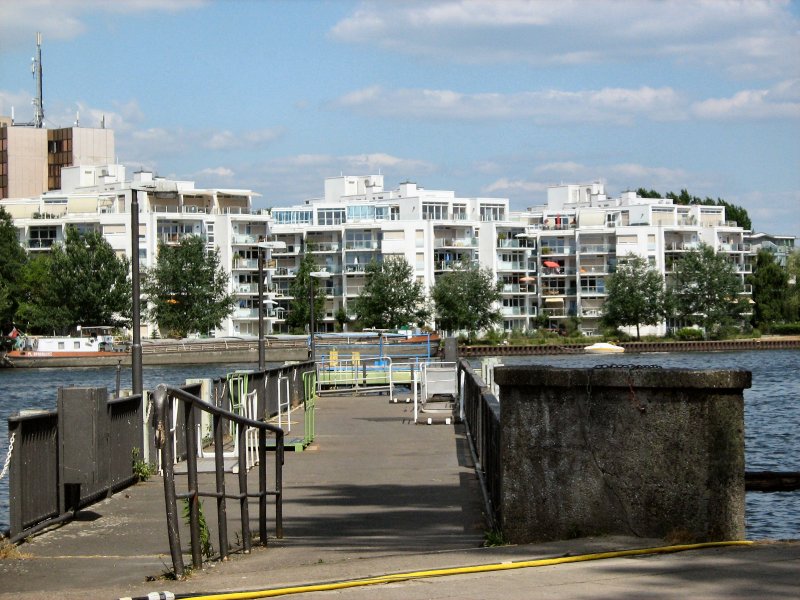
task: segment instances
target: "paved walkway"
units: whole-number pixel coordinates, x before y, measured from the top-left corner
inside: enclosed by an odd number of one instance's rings
[[[0,598],[118,598],[167,589],[177,594],[244,591],[343,580],[394,573],[496,563],[662,545],[662,541],[612,537],[525,546],[480,548],[484,535],[481,496],[461,428],[443,425],[413,425],[410,404],[390,404],[385,396],[325,397],[319,401],[316,442],[306,453],[287,453],[284,475],[284,540],[271,539],[269,548],[256,548],[250,556],[235,555],[226,563],[213,563],[180,583],[158,578],[171,568],[165,524],[162,481],[158,478],[130,488],[80,513],[80,519],[39,536],[19,548],[28,558],[0,561]],[[800,585],[800,543],[721,548],[668,555],[659,555],[421,579],[326,592],[302,593],[294,597],[395,598],[674,598],[691,596],[695,598],[795,597]],[[203,505],[211,528],[215,522],[212,501]],[[241,527],[234,521],[228,524],[232,542]]]

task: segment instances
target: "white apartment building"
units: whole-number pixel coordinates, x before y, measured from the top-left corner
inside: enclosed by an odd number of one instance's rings
[[[132,237],[130,233],[132,189],[138,188],[139,217],[139,256],[141,269],[155,265],[159,241],[176,245],[184,236],[197,235],[204,237],[209,249],[219,248],[223,265],[229,271],[241,245],[253,245],[257,239],[266,237],[268,216],[252,211],[253,191],[240,189],[197,189],[192,182],[168,180],[146,172],[136,172],[129,180],[122,165],[113,165],[67,167],[62,170],[61,189],[44,193],[38,197],[1,200],[0,204],[13,218],[21,245],[30,252],[49,251],[53,244],[65,240],[67,227],[74,227],[83,232],[95,231],[100,233],[120,255],[132,256]],[[235,315],[215,334],[222,335],[234,330]],[[142,337],[150,337],[157,330],[153,324],[144,324]],[[249,316],[256,308],[244,312]]]
[[[385,190],[382,176],[336,177],[325,180],[325,196],[298,206],[272,209],[270,231],[272,238],[286,243],[286,251],[276,255],[273,292],[280,308],[288,310],[290,282],[304,250],[314,253],[318,267],[332,274],[326,281],[327,300],[324,326],[333,330],[337,310],[348,307],[364,288],[364,267],[370,260],[402,255],[414,268],[417,277],[429,291],[439,276],[453,269],[463,259],[490,269],[502,286],[501,310],[504,330],[531,330],[538,315],[545,315],[551,328],[571,317],[580,317],[580,327],[587,335],[599,331],[607,277],[615,270],[618,257],[633,253],[644,257],[669,278],[676,258],[704,242],[725,253],[743,278],[751,271],[750,248],[744,241],[744,229],[725,220],[724,206],[676,206],[671,200],[640,198],[630,191],[617,198],[607,198],[602,184],[552,186],[545,206],[522,212],[510,212],[507,198],[458,198],[453,191],[427,190],[407,181],[394,190]],[[280,330],[283,322],[278,314],[274,325]],[[652,331],[665,334],[666,323]]]
[[[146,172],[135,173],[129,181],[122,165],[65,167],[61,189],[34,198],[2,200],[19,230],[20,243],[31,252],[47,250],[54,242],[62,240],[67,226],[100,232],[118,252],[131,255],[130,210],[131,188],[149,188],[139,192],[140,218],[140,262],[143,267],[154,265],[159,239],[170,245],[189,235],[202,235],[210,248],[219,248],[237,302],[234,313],[213,335],[256,337],[258,329],[258,241],[283,241],[285,248],[272,250],[267,269],[267,332],[288,332],[286,317],[293,301],[289,289],[304,252],[313,253],[318,268],[332,274],[324,282],[327,308],[320,329],[334,330],[339,309],[348,310],[365,285],[365,267],[371,261],[402,255],[414,269],[416,277],[429,291],[437,278],[465,260],[490,269],[502,286],[501,307],[504,331],[534,329],[537,316],[546,315],[550,327],[556,328],[571,317],[580,317],[580,328],[588,334],[599,332],[606,278],[615,270],[618,258],[633,253],[645,257],[668,278],[679,256],[705,242],[726,255],[743,278],[751,271],[752,254],[742,228],[725,220],[724,207],[674,205],[671,200],[640,198],[630,191],[609,199],[600,183],[552,186],[548,191],[547,205],[511,213],[507,198],[457,197],[453,191],[427,190],[409,181],[387,191],[381,175],[331,177],[324,181],[324,196],[296,206],[272,208],[271,212],[253,210],[253,191],[236,189],[197,189],[192,182],[167,180]],[[151,336],[154,327],[147,324],[141,335]],[[664,334],[666,323],[652,331]]]

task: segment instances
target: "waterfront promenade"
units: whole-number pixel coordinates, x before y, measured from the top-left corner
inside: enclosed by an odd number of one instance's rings
[[[154,591],[169,590],[176,594],[232,592],[336,581],[394,573],[487,564],[664,545],[664,541],[617,537],[585,539],[535,545],[480,548],[484,535],[481,495],[461,426],[413,425],[411,404],[390,404],[385,396],[325,396],[318,401],[316,442],[304,453],[287,453],[284,474],[284,538],[246,556],[236,555],[226,563],[216,563],[190,575],[186,581],[148,580],[170,570],[161,479],[157,478],[124,491],[81,512],[78,520],[38,536],[18,549],[29,557],[0,561],[0,598],[100,598],[139,597]],[[294,597],[393,598],[710,598],[795,597],[800,584],[800,543],[778,544],[771,543],[570,564],[416,579],[329,592],[301,593]],[[204,504],[208,524],[216,523],[208,500]],[[240,526],[232,521],[228,526],[232,540]],[[296,416],[292,432],[303,423]],[[184,532],[183,547],[189,546]]]

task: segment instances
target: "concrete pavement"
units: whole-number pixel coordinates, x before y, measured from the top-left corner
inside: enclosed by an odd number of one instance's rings
[[[662,545],[662,540],[608,537],[523,546],[480,547],[484,537],[481,496],[461,427],[413,424],[411,405],[389,403],[386,396],[323,397],[318,403],[316,442],[304,453],[287,453],[284,474],[284,539],[270,539],[268,548],[257,547],[250,555],[235,554],[227,563],[211,563],[181,582],[160,578],[171,569],[166,531],[162,482],[158,478],[133,487],[80,512],[79,519],[36,537],[18,549],[29,557],[0,561],[0,598],[101,598],[138,597],[160,589],[182,594],[257,590],[433,569],[509,562]],[[800,584],[800,543],[770,543],[687,552],[420,579],[324,592],[302,593],[298,597],[463,598],[695,598],[796,597]],[[216,546],[214,503],[206,501],[203,508]],[[232,543],[241,529],[233,519],[228,525]],[[228,507],[229,518],[237,513],[234,503]],[[183,530],[182,547],[188,548],[188,536]],[[298,414],[292,428],[303,425]]]

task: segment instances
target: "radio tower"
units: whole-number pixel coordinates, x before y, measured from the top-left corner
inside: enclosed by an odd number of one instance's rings
[[[34,111],[34,116],[33,125],[37,128],[42,128],[44,121],[43,96],[42,62],[41,51],[42,33],[37,32],[37,57],[32,59],[31,71],[37,82],[37,94],[33,101]]]

